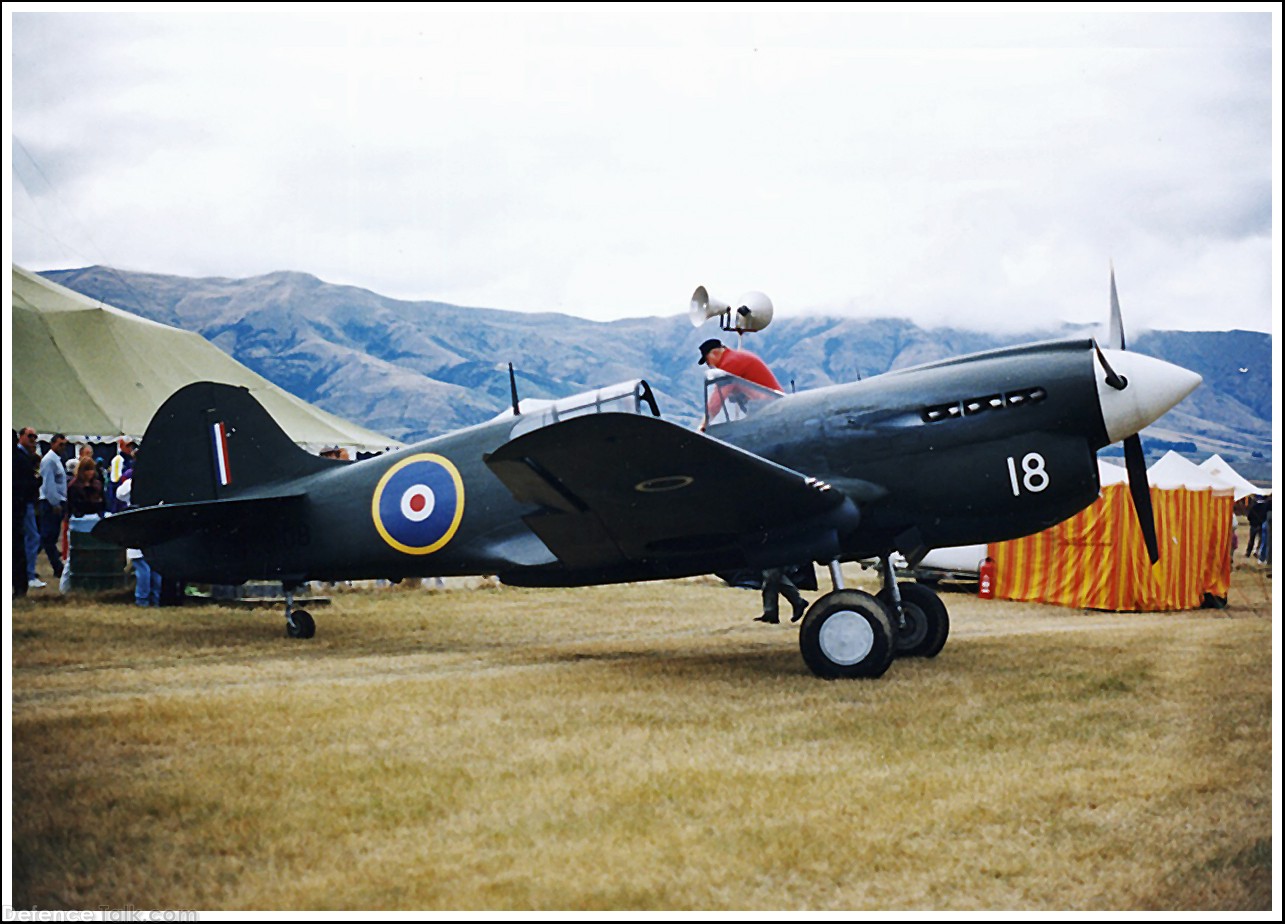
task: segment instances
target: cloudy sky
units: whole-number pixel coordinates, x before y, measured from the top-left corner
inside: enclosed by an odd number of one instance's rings
[[[14,262],[38,270],[97,264],[181,275],[245,276],[289,268],[389,295],[520,310],[555,310],[597,319],[682,312],[698,283],[727,299],[752,288],[768,292],[781,314],[834,313],[1011,329],[1105,317],[1112,260],[1129,328],[1272,330],[1274,261],[1273,60],[1280,21],[1270,12],[1217,13],[1107,12],[1095,6],[998,13],[991,7],[842,9],[827,5],[435,7],[413,13],[373,5],[286,15],[239,7],[174,6],[172,13],[49,13],[7,4],[12,52],[10,243]]]

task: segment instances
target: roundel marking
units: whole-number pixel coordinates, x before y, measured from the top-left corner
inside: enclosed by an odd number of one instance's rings
[[[435,496],[431,488],[424,484],[417,483],[406,489],[400,501],[400,510],[403,517],[412,522],[419,522],[428,518],[432,513],[435,506]]]
[[[371,502],[372,519],[377,530],[386,543],[397,550],[414,555],[430,554],[445,546],[454,535],[462,519],[464,504],[464,484],[456,467],[445,457],[432,453],[419,453],[401,460],[387,470],[376,485]]]
[[[684,475],[671,475],[647,479],[633,486],[636,491],[644,493],[656,493],[680,489],[691,485],[695,480],[692,476]]]

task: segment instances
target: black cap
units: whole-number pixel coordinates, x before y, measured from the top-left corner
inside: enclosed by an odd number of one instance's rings
[[[698,360],[698,364],[705,364],[708,353],[713,349],[720,348],[724,346],[720,340],[716,339],[710,339],[703,342],[699,348],[702,357]]]

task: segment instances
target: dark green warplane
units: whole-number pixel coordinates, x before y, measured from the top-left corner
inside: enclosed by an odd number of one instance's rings
[[[1009,539],[1037,532],[1083,509],[1099,495],[1096,450],[1123,439],[1136,506],[1153,561],[1158,557],[1139,431],[1191,393],[1201,377],[1163,361],[1126,351],[1116,310],[1106,351],[1091,340],[1040,343],[985,352],[795,394],[784,394],[711,371],[706,396],[718,412],[704,433],[665,420],[646,381],[635,381],[532,408],[518,405],[496,419],[375,458],[343,463],[299,450],[244,388],[206,382],[186,386],[164,403],[147,428],[135,469],[132,510],[101,521],[94,534],[144,551],[159,572],[186,580],[226,584],[267,579],[286,584],[288,634],[310,638],[316,627],[307,612],[293,608],[290,591],[304,581],[487,574],[518,586],[573,586],[658,579],[814,562],[829,565],[835,588],[812,603],[801,623],[800,644],[807,667],[822,677],[882,676],[895,656],[933,657],[946,642],[949,621],[941,598],[924,586],[897,581],[888,559],[896,550],[915,563],[928,549]],[[877,596],[843,587],[839,562],[880,558],[885,586]]]

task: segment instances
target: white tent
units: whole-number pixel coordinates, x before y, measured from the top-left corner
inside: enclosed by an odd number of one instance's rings
[[[30,426],[42,435],[60,431],[70,437],[97,442],[122,436],[141,437],[154,413],[169,396],[187,384],[203,380],[245,386],[294,441],[312,452],[335,445],[363,451],[380,451],[400,446],[395,440],[318,409],[264,379],[197,334],[160,324],[83,296],[15,265],[12,270],[13,322],[12,363],[13,427]]]
[[[1128,482],[1128,473],[1125,467],[1106,461],[1099,457],[1098,462],[1100,485],[1105,486],[1112,484]]]
[[[1167,490],[1184,488],[1195,491],[1210,489],[1216,495],[1233,494],[1232,486],[1196,465],[1174,451],[1170,450],[1159,460],[1148,468],[1148,480],[1152,488]]]
[[[1201,469],[1233,488],[1235,500],[1238,501],[1247,496],[1271,494],[1271,490],[1267,488],[1259,488],[1247,480],[1237,472],[1224,460],[1216,453],[1199,465]]]

